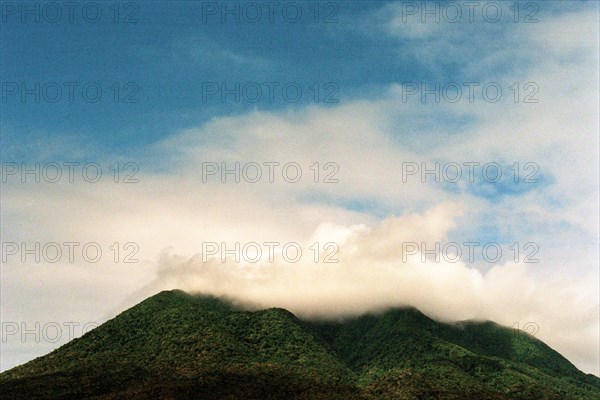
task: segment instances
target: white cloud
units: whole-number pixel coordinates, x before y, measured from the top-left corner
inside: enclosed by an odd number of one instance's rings
[[[108,256],[99,263],[22,264],[14,259],[2,266],[2,315],[4,321],[103,320],[143,297],[161,288],[199,290],[290,309],[306,315],[352,313],[391,305],[412,304],[438,319],[487,318],[506,324],[536,322],[540,327],[539,337],[571,359],[579,368],[598,373],[598,206],[598,97],[598,65],[595,15],[585,13],[554,17],[528,28],[530,35],[515,51],[509,45],[523,34],[508,37],[499,54],[488,53],[481,62],[463,69],[464,76],[475,75],[500,54],[531,61],[523,71],[520,63],[492,78],[504,83],[537,81],[541,100],[538,104],[487,103],[423,104],[417,101],[401,102],[395,85],[378,100],[354,100],[332,108],[309,107],[292,111],[258,112],[218,119],[178,134],[142,152],[168,172],[151,172],[156,165],[141,164],[140,183],[127,185],[110,183],[4,184],[2,198],[3,241],[97,241],[106,248],[115,242],[138,242],[141,264],[114,264]],[[401,162],[442,161],[535,161],[554,183],[519,196],[507,196],[491,202],[467,192],[454,192],[416,180],[402,184]],[[405,240],[431,242],[450,239],[459,232],[475,240],[491,226],[515,240],[537,240],[545,257],[539,266],[504,263],[485,272],[476,265],[440,263],[398,263],[398,244]],[[257,267],[198,263],[196,256],[203,242],[343,241],[339,264],[268,264]],[[291,184],[279,178],[275,183],[201,183],[201,162],[298,162],[306,174],[300,182]],[[313,183],[310,167],[315,162],[335,162],[339,167],[336,184]],[[448,127],[436,117],[444,115],[451,123],[467,115],[475,121],[457,135],[447,135]],[[581,22],[565,39],[558,39],[564,23]],[[441,49],[457,32],[449,32],[448,37],[435,37]],[[372,204],[374,209],[347,206],[357,201]],[[564,55],[569,48],[578,53],[566,65]],[[2,368],[26,360],[20,357],[5,361]],[[31,354],[31,344],[11,344],[28,350],[18,354]],[[433,52],[431,63],[443,54]]]
[[[288,263],[279,256],[273,263],[237,264],[230,257],[226,263],[214,258],[202,263],[200,257],[186,259],[165,254],[161,257],[157,279],[131,299],[136,301],[161,290],[174,288],[226,297],[257,307],[283,307],[301,316],[313,318],[328,318],[355,315],[392,306],[412,305],[433,317],[449,321],[469,319],[491,319],[508,326],[535,323],[539,328],[537,336],[588,371],[593,371],[596,366],[598,347],[597,307],[594,303],[598,273],[568,283],[537,279],[526,264],[508,263],[496,266],[485,274],[463,262],[451,263],[443,260],[422,262],[419,255],[402,260],[403,243],[410,241],[427,243],[427,248],[433,248],[433,243],[446,237],[459,208],[454,204],[442,204],[420,216],[416,214],[386,219],[371,227],[346,227],[346,233],[336,257],[340,263],[315,263],[310,255],[297,263]],[[321,236],[320,227],[313,238]],[[307,241],[305,249],[313,242]],[[341,227],[332,230],[339,232]]]

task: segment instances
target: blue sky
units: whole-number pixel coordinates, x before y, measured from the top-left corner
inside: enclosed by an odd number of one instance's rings
[[[391,83],[449,81],[461,75],[469,58],[456,59],[452,56],[437,62],[435,67],[425,65],[412,54],[414,43],[401,41],[373,28],[383,17],[384,2],[334,2],[335,8],[321,4],[321,17],[330,12],[337,22],[315,23],[311,2],[302,2],[303,17],[299,23],[288,23],[279,15],[271,24],[265,17],[256,23],[235,22],[232,17],[222,24],[218,16],[209,15],[206,22],[202,21],[202,2],[172,2],[148,1],[134,3],[137,8],[121,8],[121,15],[131,14],[137,23],[113,23],[114,11],[105,1],[99,22],[89,23],[77,12],[73,24],[64,16],[58,23],[50,23],[42,17],[40,22],[20,23],[20,14],[4,16],[8,21],[2,25],[3,59],[1,72],[4,82],[23,82],[27,84],[57,82],[98,83],[104,92],[100,102],[91,104],[76,95],[73,104],[64,100],[54,104],[42,101],[39,105],[30,99],[24,104],[10,100],[3,103],[3,131],[13,139],[29,138],[37,132],[46,132],[54,136],[69,133],[82,137],[85,141],[108,151],[122,151],[154,142],[177,130],[197,125],[215,116],[244,112],[256,107],[265,110],[291,107],[278,95],[274,102],[264,101],[253,104],[248,101],[221,103],[216,95],[207,102],[202,102],[202,82],[223,82],[233,85],[237,82],[297,82],[305,91],[299,103],[311,103],[315,99],[308,93],[310,85],[333,83],[340,89],[335,98],[342,102],[367,95],[378,96]],[[480,15],[473,25],[481,27],[486,37],[500,37],[519,24],[513,24],[506,6],[504,16],[498,23],[482,24]],[[114,83],[136,85],[121,89],[124,94],[132,93],[137,103],[114,102],[110,98],[115,89],[110,89]],[[494,70],[486,69],[468,77],[477,82]],[[505,73],[512,60],[502,60],[495,68]],[[545,4],[538,15],[551,15],[555,6]],[[498,44],[492,40],[483,51],[493,51]],[[568,4],[569,9],[591,6]],[[418,16],[408,15],[407,21],[417,20]]]
[[[230,295],[311,315],[320,303],[325,313],[354,313],[383,305],[410,303],[437,317],[448,319],[485,318],[509,325],[536,320],[542,338],[582,368],[597,374],[598,334],[598,3],[593,1],[511,2],[481,2],[492,11],[499,7],[503,13],[495,23],[478,8],[471,23],[464,2],[428,2],[438,10],[461,9],[464,16],[456,23],[420,19],[421,2],[282,2],[303,10],[301,21],[289,23],[278,10],[272,23],[266,16],[257,22],[221,20],[220,12],[202,15],[213,7],[244,7],[236,2],[148,1],[119,3],[120,21],[114,23],[114,2],[96,2],[102,13],[99,22],[87,22],[80,12],[90,2],[80,2],[72,23],[65,15],[58,23],[19,14],[22,2],[2,2],[0,73],[2,77],[1,127],[2,163],[96,162],[105,169],[101,182],[24,182],[10,175],[2,188],[2,241],[138,243],[140,268],[124,268],[107,258],[97,265],[62,262],[37,268],[14,259],[2,266],[2,315],[14,321],[104,320],[156,290],[175,287]],[[288,265],[261,265],[262,282],[238,265],[223,270],[211,264],[191,274],[179,264],[193,265],[204,241],[244,241],[295,240],[304,243],[316,240],[339,242],[342,268],[326,276],[309,264],[292,276]],[[539,246],[539,263],[476,261],[441,266],[414,264],[398,265],[405,242],[497,242],[506,247],[534,242]],[[201,182],[203,163],[271,162],[300,164],[304,173],[300,183]],[[406,166],[461,165],[472,162],[500,164],[504,176],[496,182],[484,179],[480,166],[472,183],[464,176],[458,183],[423,181],[420,171],[402,181]],[[3,346],[3,369],[43,353],[53,346],[17,342]],[[132,162],[139,167],[137,184],[112,184],[110,165]],[[337,164],[337,184],[311,181],[315,161],[323,178],[326,162]],[[34,88],[37,83],[49,91],[38,103],[30,93],[21,101],[21,87]],[[231,94],[221,100],[220,85],[249,90],[237,102]],[[95,103],[82,97],[82,87],[100,87],[103,93]],[[302,89],[297,101],[285,101],[282,87],[292,91]],[[255,87],[261,87],[262,99],[252,102]],[[62,89],[62,99],[52,103],[57,85]],[[268,99],[268,85],[275,85],[273,101]],[[523,181],[534,169],[537,182]],[[69,101],[68,85],[75,89],[73,101]],[[514,5],[519,4],[518,22],[514,21]],[[513,180],[515,162],[519,170],[519,180]],[[314,22],[315,3],[319,8],[319,20]],[[41,10],[47,3],[30,3]],[[135,23],[122,21],[129,14]]]
[[[279,23],[222,23],[211,18],[207,23],[202,23],[200,2],[153,2],[139,2],[138,23],[111,23],[109,19],[96,23],[58,23],[20,24],[10,19],[2,26],[3,52],[2,74],[6,82],[97,82],[106,90],[115,82],[133,82],[140,88],[134,98],[140,101],[135,104],[115,103],[105,98],[97,104],[90,104],[80,99],[72,104],[61,102],[54,104],[28,102],[24,104],[9,102],[3,104],[5,130],[23,132],[38,130],[53,132],[71,131],[98,145],[119,149],[151,143],[179,129],[196,125],[215,116],[243,112],[256,106],[245,101],[240,104],[223,104],[218,100],[202,103],[202,82],[225,82],[232,86],[237,82],[298,82],[305,92],[315,81],[323,85],[331,81],[339,87],[338,100],[349,99],[348,94],[363,87],[385,85],[399,77],[422,78],[414,65],[395,62],[394,56],[381,45],[372,46],[382,38],[369,38],[351,31],[344,22],[373,8],[362,2],[342,3],[339,8],[338,23]],[[274,102],[262,101],[257,106],[263,110],[290,106],[279,95]],[[313,100],[306,92],[300,101],[309,102]]]

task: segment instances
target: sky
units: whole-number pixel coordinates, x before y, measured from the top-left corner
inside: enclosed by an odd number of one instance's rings
[[[212,1],[28,2],[2,1],[1,46],[1,254],[0,307],[2,324],[1,363],[2,371],[44,354],[159,291],[177,288],[227,297],[253,307],[283,307],[305,318],[338,318],[410,304],[439,321],[490,320],[528,332],[547,343],[584,371],[600,375],[598,80],[599,5],[592,1],[494,2],[319,1],[259,2]]]

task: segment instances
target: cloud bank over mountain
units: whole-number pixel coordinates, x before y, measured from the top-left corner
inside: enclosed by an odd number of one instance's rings
[[[339,104],[302,106],[219,115],[199,126],[172,132],[167,137],[118,155],[103,153],[98,161],[105,166],[139,160],[139,183],[115,184],[108,178],[93,184],[82,181],[34,184],[12,180],[3,185],[3,242],[98,242],[106,252],[97,264],[78,259],[74,262],[23,264],[18,256],[9,258],[2,268],[2,316],[7,321],[102,321],[157,291],[174,288],[226,296],[258,306],[279,306],[308,317],[337,317],[402,305],[413,305],[429,315],[443,320],[488,319],[511,326],[534,322],[540,329],[535,335],[566,356],[581,369],[598,374],[599,335],[598,274],[598,71],[597,9],[547,13],[538,24],[499,26],[471,24],[464,30],[448,25],[443,36],[401,26],[393,4],[365,17],[376,30],[359,25],[351,28],[354,35],[384,35],[391,54],[409,49],[423,68],[434,71],[441,65],[458,63],[452,80],[497,83],[505,92],[500,101],[491,103],[479,97],[472,103],[465,97],[455,103],[407,94],[407,80],[401,78],[373,94],[372,87]],[[411,242],[434,248],[436,242],[496,242],[504,249],[532,242],[539,246],[538,263],[516,262],[509,257],[493,264],[479,258],[473,262],[422,261],[418,252],[403,260],[403,244]],[[298,242],[305,253],[301,261],[222,262],[215,256],[202,260],[203,243],[275,242]],[[447,180],[423,182],[421,171],[407,176],[407,166],[424,165],[463,165],[463,178],[454,184]],[[480,168],[473,183],[467,180],[465,163],[498,163],[506,176],[499,184],[482,181]],[[93,149],[40,147],[39,158],[51,160],[85,159]],[[243,178],[237,184],[231,173],[221,182],[223,162],[229,169],[254,163],[261,166],[262,178],[254,184]],[[115,263],[109,247],[114,243],[136,242],[138,264]],[[314,263],[310,246],[317,244],[337,244],[336,263]],[[514,103],[513,83],[538,85],[537,103]],[[523,179],[526,163],[535,163],[537,182],[514,184],[511,167],[516,163]],[[296,168],[283,175],[283,167],[290,162],[300,167],[303,175],[294,183]],[[421,46],[425,36],[439,52],[424,51]],[[12,343],[8,354],[27,347],[28,343]],[[273,183],[266,163],[274,163]],[[449,82],[443,70],[436,81]]]

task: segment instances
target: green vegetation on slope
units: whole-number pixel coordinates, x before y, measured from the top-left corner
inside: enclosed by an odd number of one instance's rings
[[[272,309],[250,312],[237,308],[222,300],[206,296],[192,296],[180,291],[158,293],[83,336],[46,355],[0,375],[1,398],[20,399],[126,399],[166,398],[170,399],[412,399],[600,399],[600,379],[580,372],[563,357],[535,338],[489,322],[479,323],[444,324],[431,320],[415,309],[394,309],[379,315],[369,315],[338,322],[303,322],[286,310]]]
[[[342,322],[310,323],[313,329],[344,361],[358,376],[358,382],[365,388],[376,388],[383,393],[402,390],[412,393],[403,397],[398,393],[388,398],[417,398],[415,393],[431,393],[430,398],[454,398],[452,393],[463,394],[463,398],[562,399],[566,398],[581,399],[600,398],[600,379],[583,373],[575,368],[569,361],[540,341],[524,333],[500,326],[490,322],[477,323],[445,324],[433,321],[414,308],[391,310],[379,315],[368,315]]]

